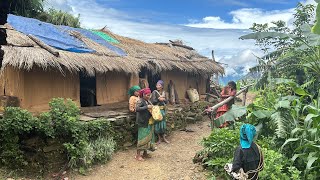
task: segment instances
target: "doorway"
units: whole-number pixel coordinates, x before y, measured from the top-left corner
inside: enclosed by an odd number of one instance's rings
[[[140,84],[139,84],[142,88],[146,86],[144,85],[143,81],[147,81],[148,85],[151,90],[152,91],[156,90],[156,84],[161,78],[161,77],[160,73],[156,73],[156,74],[153,73],[149,70],[145,68],[143,68],[140,72],[139,74]]]
[[[96,76],[89,76],[84,73],[85,72],[80,72],[79,76],[80,80],[80,101],[81,107],[90,107],[95,106],[97,105],[96,92]]]

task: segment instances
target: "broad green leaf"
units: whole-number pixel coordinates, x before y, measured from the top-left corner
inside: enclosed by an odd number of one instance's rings
[[[300,140],[300,138],[289,138],[289,140],[288,138],[282,146],[281,149],[284,149],[282,148],[288,144],[288,143],[293,142]]]
[[[293,136],[298,132],[303,131],[303,129],[301,128],[295,128],[295,129],[291,131],[291,136]]]
[[[278,78],[273,79],[275,80],[276,84],[280,84],[284,83],[285,84],[289,84],[293,83],[296,84],[292,79]]]
[[[308,114],[305,119],[304,121],[305,127],[309,127],[312,121],[311,120],[316,117],[319,117],[319,115],[313,114]]]
[[[224,114],[218,118],[214,120],[215,124],[218,125],[223,123],[227,121],[235,121],[235,119],[240,117],[246,114],[247,110],[248,109],[244,106],[241,106],[233,105],[231,109]]]
[[[256,110],[258,111],[253,111],[252,114],[255,114],[253,115],[259,119],[262,119],[271,117],[271,112],[266,110]]]
[[[320,151],[320,145],[311,145],[317,148],[319,148]]]
[[[306,90],[301,89],[303,88],[298,87],[294,89],[294,92],[299,95],[302,96],[309,95],[304,91]]]
[[[320,4],[318,4],[316,10],[316,22],[314,26],[312,28],[312,33],[319,34],[320,34]],[[320,0],[316,0],[317,3],[319,3],[318,1]]]
[[[279,101],[275,106],[276,109],[281,108],[285,108],[289,109],[290,107],[290,101],[286,100],[282,100],[284,101]]]
[[[291,159],[293,162],[298,158],[304,154],[295,154]]]
[[[306,169],[309,170],[311,169],[312,165],[318,158],[319,157],[316,157],[312,156],[316,153],[310,153],[308,157],[308,161]]]
[[[272,32],[258,32],[254,33],[251,33],[240,37],[240,39],[244,40],[247,39],[256,39],[254,40],[258,39],[271,38],[295,38],[295,36],[293,35],[288,34],[284,33]]]
[[[286,97],[282,97],[281,100],[286,100],[290,101],[299,100],[299,97],[297,96],[284,96]]]

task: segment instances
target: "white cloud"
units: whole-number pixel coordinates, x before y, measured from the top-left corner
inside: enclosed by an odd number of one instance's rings
[[[278,10],[266,11],[262,9],[254,8],[243,8],[236,10],[232,11],[228,14],[232,16],[231,22],[228,22],[217,16],[209,16],[205,17],[201,20],[197,20],[193,19],[189,20],[189,24],[186,24],[186,26],[200,28],[228,29],[247,29],[251,27],[253,23],[269,23],[269,24],[273,21],[282,20],[286,22],[289,26],[293,21],[294,8],[282,10]],[[288,0],[263,0],[263,2],[279,4],[285,4],[289,2]],[[305,4],[316,4],[315,0],[303,0],[302,3]]]
[[[206,56],[211,57],[211,50],[215,50],[216,59],[221,62],[229,64],[226,70],[226,74],[236,76],[245,74],[249,68],[256,64],[256,57],[252,54],[261,55],[261,53],[254,44],[254,41],[245,41],[237,39],[243,35],[251,32],[246,29],[251,26],[253,22],[263,23],[281,19],[288,22],[292,17],[293,9],[278,11],[264,11],[260,9],[252,9],[244,8],[230,12],[233,18],[232,22],[226,22],[219,17],[206,17],[200,22],[194,21],[186,26],[138,22],[136,20],[142,19],[136,14],[129,14],[110,7],[101,6],[94,0],[47,0],[47,8],[52,7],[64,10],[75,15],[80,14],[81,23],[84,28],[101,28],[106,26],[112,31],[120,35],[138,39],[148,42],[166,42],[170,39],[181,39],[187,44],[195,48],[197,51]],[[243,67],[240,73],[238,67]],[[310,3],[314,0],[306,0]],[[115,0],[106,0],[110,2]]]
[[[229,13],[232,17],[232,21],[231,22],[227,22],[222,19],[219,17],[212,16],[204,17],[200,22],[187,24],[186,26],[194,27],[199,28],[204,28],[227,29],[247,29],[251,27],[253,23],[270,23],[273,21],[282,20],[286,22],[289,22],[293,17],[294,9],[281,10],[265,11],[261,9],[253,8],[243,8],[238,10],[232,11]]]
[[[227,64],[226,71],[226,76],[242,76],[246,75],[249,71],[250,68],[256,65],[257,65],[256,57],[262,56],[263,54],[260,50],[256,50],[246,49],[244,50],[239,52],[230,57],[222,57],[221,59],[217,60],[222,63]]]

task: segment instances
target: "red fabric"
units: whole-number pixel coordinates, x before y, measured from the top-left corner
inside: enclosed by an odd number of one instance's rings
[[[142,89],[139,91],[140,97],[143,97],[143,95],[147,95],[152,93],[151,92],[150,88],[146,88]]]
[[[235,90],[230,90],[232,91],[228,94],[231,96],[235,96],[237,91]]]
[[[217,111],[216,118],[220,117],[221,116],[226,112],[230,109],[229,108],[227,104],[224,104],[224,105],[218,108]]]

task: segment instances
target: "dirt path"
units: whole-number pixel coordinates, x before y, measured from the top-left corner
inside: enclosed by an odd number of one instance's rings
[[[191,129],[195,132],[174,131],[169,138],[171,144],[160,144],[155,152],[151,153],[152,157],[144,162],[138,162],[133,158],[136,152],[134,148],[124,151],[117,152],[111,161],[104,165],[95,167],[88,176],[75,175],[72,179],[83,180],[91,179],[92,180],[150,180],[202,180],[206,179],[206,173],[200,165],[193,164],[192,160],[196,152],[202,148],[200,144],[199,144],[203,137],[207,137],[210,133],[209,120],[207,119],[206,121],[191,125],[186,128]],[[249,92],[247,95],[247,105],[253,101],[255,94]]]
[[[151,153],[152,158],[140,163],[134,159],[135,149],[118,152],[114,155],[111,161],[105,165],[100,166],[93,169],[91,174],[87,176],[83,176],[77,175],[71,179],[84,180],[84,179],[97,180],[149,180],[190,180],[194,179],[199,180],[206,179],[206,175],[201,166],[193,164],[192,160],[196,152],[202,148],[199,143],[203,137],[207,137],[210,133],[209,120],[190,125],[186,128],[192,130],[195,132],[174,131],[168,139],[170,140],[171,144],[160,144],[155,152]]]

